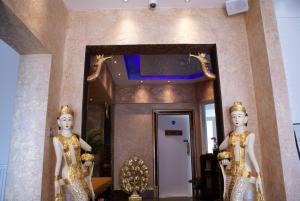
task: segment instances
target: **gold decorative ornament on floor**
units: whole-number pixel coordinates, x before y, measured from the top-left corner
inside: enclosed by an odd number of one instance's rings
[[[143,160],[136,156],[132,156],[131,158],[125,161],[120,173],[120,181],[122,190],[129,194],[131,193],[131,196],[129,197],[129,201],[138,201],[142,200],[142,197],[137,193],[141,193],[143,192],[147,189],[148,183],[148,177],[149,173],[148,168],[145,164]]]
[[[58,193],[55,197],[55,201],[64,201],[64,200],[61,193]]]

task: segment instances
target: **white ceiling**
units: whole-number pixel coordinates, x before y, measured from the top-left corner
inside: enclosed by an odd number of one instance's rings
[[[110,9],[131,9],[144,8],[148,8],[148,4],[149,0],[129,0],[125,4],[123,0],[63,0],[65,3],[66,7],[70,10],[87,10]],[[183,0],[158,0],[158,3],[157,8],[217,8],[224,7],[225,3],[225,0],[192,0],[188,3]]]

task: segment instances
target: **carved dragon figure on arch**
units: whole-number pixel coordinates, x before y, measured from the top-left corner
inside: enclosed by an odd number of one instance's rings
[[[216,79],[216,75],[214,73],[210,72],[208,68],[208,64],[210,64],[210,62],[205,56],[207,55],[204,53],[199,53],[196,55],[194,55],[190,53],[189,56],[192,57],[196,58],[200,63],[200,68],[203,72],[206,78],[211,79],[209,80],[213,80]]]
[[[104,55],[96,55],[96,61],[94,65],[93,63],[94,68],[96,68],[95,72],[88,76],[87,78],[87,82],[92,82],[96,80],[99,76],[101,71],[102,65],[103,62],[108,59],[112,59],[113,57],[114,56],[104,57]]]

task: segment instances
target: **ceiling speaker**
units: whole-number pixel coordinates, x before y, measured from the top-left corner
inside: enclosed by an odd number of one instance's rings
[[[240,13],[247,12],[249,9],[248,0],[226,0],[226,7],[227,13],[229,16]]]

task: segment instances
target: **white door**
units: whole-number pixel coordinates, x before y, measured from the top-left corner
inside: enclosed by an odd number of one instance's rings
[[[174,197],[192,197],[192,184],[187,181],[192,180],[191,154],[190,145],[190,126],[189,115],[159,115],[158,118],[158,152],[159,194],[159,198]],[[183,135],[165,135],[165,130],[181,130]]]

